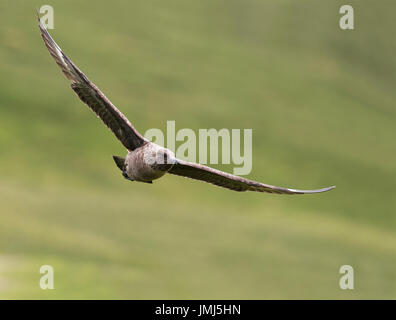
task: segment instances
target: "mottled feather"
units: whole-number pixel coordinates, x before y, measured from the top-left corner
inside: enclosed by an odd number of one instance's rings
[[[294,194],[307,194],[318,193],[328,191],[334,188],[334,186],[326,188],[313,190],[301,190],[278,187],[250,180],[224,172],[199,164],[178,160],[178,162],[167,172],[172,174],[186,177],[202,181],[233,190],[241,192],[246,191],[251,191],[272,193],[293,195]]]
[[[41,34],[45,44],[55,61],[61,69],[64,74],[71,82],[71,87],[82,101],[96,114],[115,135],[126,148],[130,151],[142,146],[148,142],[131,124],[128,120],[110,101],[76,66],[65,54],[55,42],[41,22],[40,17],[38,17]]]

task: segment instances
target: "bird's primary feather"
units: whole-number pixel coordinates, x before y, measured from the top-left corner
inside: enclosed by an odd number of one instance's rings
[[[132,151],[148,142],[131,124],[128,120],[110,101],[76,66],[65,54],[55,42],[50,35],[38,17],[41,34],[45,44],[55,61],[61,69],[64,74],[71,82],[71,87],[79,97],[105,124],[128,150]]]
[[[318,193],[328,191],[334,188],[334,186],[322,189],[308,190],[303,190],[284,188],[265,184],[247,179],[224,172],[199,164],[179,160],[176,164],[172,166],[168,173],[203,181],[232,190],[241,192],[244,191],[251,191],[284,194],[307,194]]]

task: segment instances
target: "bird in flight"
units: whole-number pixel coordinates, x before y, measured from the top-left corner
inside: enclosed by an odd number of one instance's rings
[[[124,177],[128,180],[149,183],[167,173],[202,181],[235,191],[251,191],[281,194],[308,194],[319,193],[331,190],[335,186],[313,190],[302,190],[278,187],[250,180],[195,163],[187,162],[176,158],[172,151],[149,141],[140,134],[129,121],[110,101],[79,69],[64,53],[51,37],[38,16],[39,26],[43,40],[50,54],[61,69],[63,73],[71,82],[71,87],[78,96],[104,123],[113,133],[128,151],[126,157],[113,156],[114,161]]]

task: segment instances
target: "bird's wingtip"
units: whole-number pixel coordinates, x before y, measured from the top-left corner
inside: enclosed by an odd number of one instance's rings
[[[331,190],[337,187],[335,186],[329,186],[331,187],[320,188],[322,189],[307,190],[289,189],[293,194],[312,194],[323,193]]]
[[[46,30],[46,27],[44,26],[40,16],[39,10],[36,7],[36,15],[38,23],[39,28],[42,30]]]
[[[38,8],[36,8],[36,16],[38,21],[40,22],[41,19],[40,16]]]
[[[319,192],[326,192],[332,190],[336,188],[335,184],[334,186],[332,186],[325,188],[319,190]]]

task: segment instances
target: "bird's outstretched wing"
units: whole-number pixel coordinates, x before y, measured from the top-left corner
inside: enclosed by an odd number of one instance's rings
[[[168,172],[169,173],[194,179],[199,180],[236,191],[242,192],[243,191],[251,191],[293,195],[294,194],[308,194],[324,192],[335,188],[334,186],[326,188],[313,190],[300,190],[278,187],[257,182],[223,172],[200,164],[192,163],[178,160]]]
[[[71,87],[83,102],[88,105],[115,135],[126,148],[131,151],[147,143],[147,141],[131,124],[128,120],[110,101],[76,66],[62,51],[52,38],[42,23],[38,15],[39,26],[43,40],[50,53],[64,74],[71,82]]]

